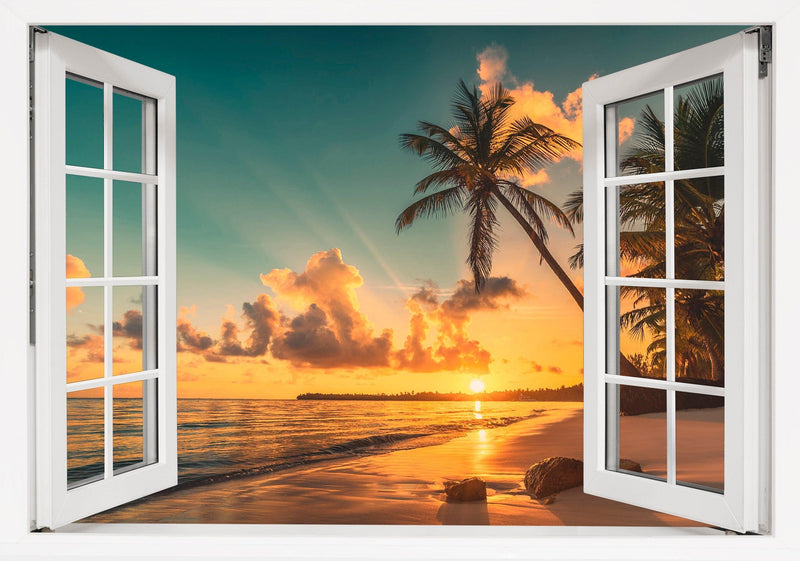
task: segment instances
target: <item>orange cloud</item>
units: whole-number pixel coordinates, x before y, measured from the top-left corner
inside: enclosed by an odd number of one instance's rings
[[[280,314],[269,295],[261,293],[253,303],[245,302],[242,306],[242,315],[245,320],[245,325],[249,332],[248,341],[243,345],[239,339],[239,327],[231,320],[224,317],[220,339],[218,353],[223,356],[245,356],[254,357],[266,355],[272,337],[280,327]],[[200,340],[201,345],[205,344],[205,340]]]
[[[303,311],[293,318],[282,321],[284,331],[273,340],[271,350],[275,358],[289,360],[295,364],[316,367],[349,366],[389,366],[390,354],[392,346],[392,330],[386,328],[376,337],[372,326],[360,310],[356,289],[364,283],[357,268],[343,262],[340,249],[334,248],[327,251],[320,251],[310,257],[303,272],[299,274],[289,269],[274,269],[268,273],[259,275],[262,283],[273,290],[278,298],[290,302],[295,308]]]
[[[68,253],[66,256],[66,278],[87,278],[92,275],[81,259]],[[69,313],[84,302],[85,295],[81,287],[68,287],[66,290],[66,309]]]
[[[513,120],[527,115],[534,121],[547,127],[578,142],[582,142],[582,91],[580,87],[569,93],[563,102],[557,102],[552,92],[545,90],[537,90],[533,81],[521,83],[507,70],[508,53],[503,47],[493,44],[477,54],[478,65],[477,74],[481,81],[479,88],[485,96],[493,84],[498,81],[511,82],[510,94],[516,101],[509,115]],[[577,147],[566,156],[578,162],[582,162],[582,147]],[[535,183],[546,183],[545,176]],[[597,77],[593,75],[589,79]]]
[[[507,66],[508,54],[505,48],[493,43],[476,56],[479,63],[479,67],[477,71],[481,81],[491,83],[500,81],[507,75]]]
[[[401,349],[394,349],[392,329],[382,329],[378,335],[361,309],[356,289],[364,283],[357,268],[344,262],[340,250],[335,248],[313,254],[300,274],[289,269],[274,269],[260,276],[262,283],[274,291],[276,299],[291,303],[298,311],[291,315],[278,310],[271,296],[259,293],[256,301],[242,304],[243,324],[235,317],[236,311],[231,305],[221,322],[219,339],[215,339],[193,326],[189,316],[196,314],[196,307],[181,307],[178,320],[178,350],[190,352],[212,362],[241,362],[260,357],[287,361],[296,367],[319,368],[391,368],[415,372],[452,371],[486,372],[492,356],[477,340],[470,337],[467,330],[474,312],[508,309],[508,303],[527,294],[515,281],[507,277],[490,277],[480,294],[475,292],[473,281],[459,281],[451,295],[440,301],[438,288],[431,283],[424,285],[405,302],[410,314],[410,333]],[[135,327],[135,317],[126,317],[125,325],[115,323],[115,332],[122,332],[129,324]],[[429,330],[436,330],[432,341],[428,341]]]
[[[471,312],[506,309],[508,301],[523,297],[526,293],[514,280],[507,277],[490,277],[480,293],[476,293],[473,281],[459,281],[453,294],[439,303],[434,284],[428,283],[409,298],[406,307],[412,314],[410,322],[410,332],[402,348],[394,353],[397,367],[419,372],[454,371],[487,372],[491,357],[490,353],[476,340],[470,338],[467,332]],[[438,333],[434,343],[426,346],[428,327],[435,323]]]
[[[635,124],[635,119],[630,117],[625,117],[619,121],[618,128],[619,145],[621,145],[630,138],[634,130]]]

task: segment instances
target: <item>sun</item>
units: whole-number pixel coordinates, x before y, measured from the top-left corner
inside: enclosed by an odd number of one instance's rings
[[[483,391],[485,387],[485,383],[482,381],[478,379],[473,379],[470,383],[469,388],[470,386],[470,390],[474,393],[479,393]]]

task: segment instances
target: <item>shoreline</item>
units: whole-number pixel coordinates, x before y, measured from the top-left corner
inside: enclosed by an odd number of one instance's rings
[[[499,428],[472,431],[442,444],[366,456],[349,456],[296,467],[273,473],[257,475],[179,490],[133,503],[83,520],[83,522],[158,523],[321,524],[426,524],[633,526],[703,526],[695,522],[584,494],[579,487],[559,493],[552,504],[545,505],[527,495],[522,483],[525,470],[536,461],[556,455],[582,459],[582,408],[566,403],[564,407]],[[445,501],[443,481],[462,478],[479,476],[487,482],[487,502],[453,503]]]

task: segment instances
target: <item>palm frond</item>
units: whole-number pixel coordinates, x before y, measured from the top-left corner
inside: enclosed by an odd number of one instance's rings
[[[574,231],[569,217],[556,205],[541,195],[507,180],[501,180],[499,183],[508,197],[523,213],[531,222],[535,216],[541,223],[540,215],[552,221],[562,228],[568,231],[574,236]]]
[[[463,209],[462,188],[458,186],[436,192],[416,201],[410,205],[397,217],[395,225],[397,233],[411,225],[417,218],[421,217],[447,216]]]
[[[579,189],[570,193],[563,205],[563,208],[567,216],[573,224],[577,224],[583,222],[583,190]]]
[[[576,270],[584,267],[584,245],[585,244],[581,243],[575,246],[575,252],[568,258],[568,262],[571,269]]]
[[[409,150],[425,159],[438,169],[443,169],[449,166],[455,166],[469,163],[448,147],[435,139],[422,135],[411,133],[400,134],[400,144],[401,148]]]

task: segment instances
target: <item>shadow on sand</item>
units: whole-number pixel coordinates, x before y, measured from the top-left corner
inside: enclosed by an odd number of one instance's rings
[[[489,525],[488,504],[483,501],[476,501],[467,503],[445,502],[439,507],[435,518],[444,525]]]

